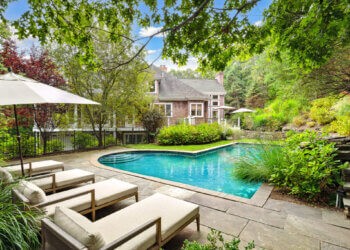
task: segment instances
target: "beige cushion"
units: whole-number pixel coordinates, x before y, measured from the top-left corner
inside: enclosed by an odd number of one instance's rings
[[[68,170],[55,173],[56,185],[59,189],[59,187],[72,185],[89,181],[94,177],[94,173],[78,169],[71,169],[73,170]],[[48,178],[43,178],[31,181],[31,182],[35,184],[44,190],[52,188],[52,177],[46,177]]]
[[[129,232],[150,220],[156,218],[161,217],[162,240],[164,240],[171,235],[188,222],[199,213],[199,206],[182,200],[180,200],[172,197],[157,193],[137,203],[131,205],[121,210],[103,218],[95,222],[94,225],[95,230],[100,232],[103,238],[107,244]],[[156,241],[155,234],[156,231],[154,226],[121,246],[121,249],[146,249],[153,245]]]
[[[99,232],[94,232],[92,227],[92,223],[85,217],[74,211],[67,208],[61,207],[56,207],[54,217],[54,223],[62,229],[85,246],[90,250],[99,249],[105,245],[105,243]]]
[[[35,205],[47,201],[46,196],[44,191],[34,184],[24,180],[21,180],[17,188],[19,192],[20,192],[29,200],[30,204]]]
[[[105,204],[119,199],[124,196],[133,194],[137,192],[137,186],[132,184],[112,178],[97,183],[86,185],[80,187],[46,196],[49,202],[51,201],[88,190],[93,189],[95,190],[95,202],[96,206],[100,206]],[[91,200],[91,196],[92,195],[88,194],[71,199],[61,202],[45,207],[46,213],[50,216],[54,214],[55,208],[57,206],[62,206],[67,207],[79,212],[90,208]]]
[[[1,167],[0,168],[0,181],[6,184],[8,184],[14,181],[13,177],[12,176],[5,168]]]
[[[64,166],[62,162],[60,162],[52,160],[46,160],[44,161],[32,162],[32,171],[36,173],[38,173],[49,172],[63,167]],[[5,166],[6,170],[7,170],[13,174],[20,175],[21,173],[21,165],[15,165],[6,167]],[[27,163],[24,164],[24,169],[25,173],[29,173],[29,164]]]

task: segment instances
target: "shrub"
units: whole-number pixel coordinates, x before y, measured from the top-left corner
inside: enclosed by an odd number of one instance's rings
[[[306,123],[307,126],[311,128],[315,127],[316,123],[314,121],[310,121]]]
[[[4,185],[0,182],[0,233],[1,237],[0,244],[0,249],[40,249],[40,225],[38,222],[39,218],[41,215],[39,210],[35,210],[23,209],[24,204],[13,203],[12,200],[11,190],[14,186],[14,184],[8,185]]]
[[[280,187],[284,188],[294,195],[309,199],[317,198],[322,192],[326,192],[337,185],[339,181],[340,172],[346,165],[340,165],[339,161],[335,160],[336,152],[334,144],[322,139],[316,132],[306,131],[302,133],[289,133],[283,151],[285,159],[287,164],[282,164],[277,168],[275,168],[271,176],[270,181]]]
[[[98,146],[98,142],[96,138],[92,135],[87,133],[81,132],[77,132],[75,135],[75,137],[71,139],[72,143],[75,148],[76,149],[80,149],[93,148]]]
[[[155,137],[158,132],[159,129],[163,126],[164,122],[164,115],[159,112],[158,110],[154,109],[143,113],[141,119],[142,124],[145,129],[147,130],[148,136],[148,140],[149,142],[153,142]]]
[[[328,123],[332,122],[335,118],[335,114],[334,110],[331,110],[332,106],[336,103],[337,99],[334,97],[326,97],[324,98],[320,98],[313,101],[312,104],[310,111],[310,117],[315,121],[322,125],[328,124]]]
[[[208,243],[204,244],[199,243],[195,241],[191,241],[185,240],[183,245],[182,250],[234,250],[243,249],[238,245],[240,245],[240,241],[241,242],[239,238],[234,238],[230,241],[225,241],[221,233],[221,232],[211,229],[211,232],[209,233],[207,237]],[[255,245],[253,241],[249,243],[248,244],[248,245],[244,247],[244,249],[249,250],[254,249]]]
[[[340,135],[346,136],[350,136],[350,116],[338,116],[336,120],[334,121],[327,127],[325,129],[326,132],[335,132],[339,134]]]
[[[293,124],[298,127],[300,127],[306,124],[306,121],[303,116],[297,116],[293,118]]]
[[[64,144],[61,140],[57,139],[53,139],[47,142],[47,150],[49,153],[52,152],[60,152],[64,150]]]
[[[285,164],[285,160],[282,147],[274,145],[263,144],[257,148],[257,152],[256,150],[249,151],[253,153],[251,153],[239,158],[235,162],[235,167],[233,171],[234,176],[238,178],[243,180],[252,182],[259,181],[268,181],[275,170],[277,168],[281,165]]]
[[[157,139],[159,144],[164,145],[178,145],[197,144],[201,144],[208,143],[220,140],[222,132],[222,129],[219,124],[215,123],[211,124],[204,123],[196,126],[185,124],[180,124],[167,127],[163,127],[159,132]]]
[[[116,137],[115,139],[113,135],[109,135],[104,138],[105,146],[109,146],[116,145]]]

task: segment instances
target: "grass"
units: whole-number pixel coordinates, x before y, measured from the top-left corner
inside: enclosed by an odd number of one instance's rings
[[[126,145],[127,148],[140,149],[147,149],[166,150],[172,150],[191,151],[195,151],[207,149],[219,146],[226,145],[232,143],[232,141],[230,140],[222,140],[215,142],[206,144],[192,145],[166,145],[166,146],[154,144],[130,144]]]
[[[284,140],[271,140],[255,139],[248,139],[242,138],[244,139],[236,139],[232,141],[235,142],[244,143],[261,144],[278,145],[279,145],[283,144]]]
[[[267,182],[270,178],[274,171],[274,169],[279,167],[284,161],[283,152],[281,147],[272,145],[263,145],[260,152],[258,154],[254,153],[249,153],[245,156],[240,158],[235,161],[236,166],[233,170],[233,175],[238,178],[242,180],[255,182],[256,181],[263,181]]]

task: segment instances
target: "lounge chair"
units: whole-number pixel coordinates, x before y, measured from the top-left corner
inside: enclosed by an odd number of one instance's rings
[[[82,183],[90,182],[95,183],[95,177],[94,173],[78,169],[71,169],[73,170],[62,171],[44,175],[39,175],[34,177],[30,177],[25,179],[33,183],[42,189],[46,192],[51,192],[55,193],[58,190],[75,186]],[[0,168],[0,180],[5,183],[9,183],[14,182],[14,179],[10,172],[8,172],[6,168]]]
[[[197,224],[197,230],[200,230],[199,218],[200,218],[198,205],[160,194],[154,194],[154,195],[107,216],[93,223],[85,217],[67,208],[61,207],[56,207],[55,215],[52,221],[46,218],[42,220],[42,249],[136,249],[140,250],[145,249],[159,249],[171,239],[179,232],[193,221],[196,220]]]
[[[62,162],[60,162],[52,160],[46,160],[42,161],[25,163],[24,164],[24,170],[25,174],[31,176],[37,174],[46,173],[51,172],[57,170],[64,170],[64,166]],[[9,166],[3,167],[13,175],[21,175],[21,165],[11,165],[13,166]]]
[[[52,216],[56,206],[64,206],[72,209],[82,214],[86,214],[91,213],[93,222],[95,219],[96,210],[116,203],[130,197],[135,196],[136,201],[138,201],[138,186],[112,178],[110,179],[95,183],[86,185],[65,191],[49,195],[45,195],[45,192],[33,183],[25,181],[21,181],[17,187],[12,190],[13,194],[13,200],[23,202],[33,207],[39,208],[44,210],[47,216]]]

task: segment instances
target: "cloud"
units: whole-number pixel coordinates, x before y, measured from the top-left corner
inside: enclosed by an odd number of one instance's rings
[[[147,37],[151,36],[156,33],[160,31],[163,28],[161,27],[157,27],[152,26],[145,28],[141,28],[139,34],[142,37]],[[162,33],[155,35],[155,37],[162,37],[165,35]]]
[[[12,26],[10,26],[10,30],[11,34],[10,38],[16,43],[16,45],[20,51],[25,51],[27,54],[34,44],[34,46],[39,46],[40,44],[38,39],[31,36],[25,39],[21,39],[21,41],[16,34],[17,30]]]
[[[158,52],[160,50],[147,50],[147,55],[152,55]]]
[[[188,60],[186,65],[182,66],[181,67],[174,63],[169,59],[160,59],[153,63],[157,66],[164,65],[168,68],[168,70],[174,69],[175,70],[183,70],[190,69],[194,70],[197,69],[198,65],[198,62],[196,58],[192,57],[191,56]]]
[[[254,25],[257,26],[262,26],[263,22],[262,20],[259,20],[255,22]]]

